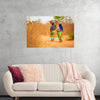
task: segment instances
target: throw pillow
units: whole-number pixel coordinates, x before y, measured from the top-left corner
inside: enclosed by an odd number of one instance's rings
[[[23,82],[23,76],[19,68],[19,67],[8,66],[8,68],[10,71],[12,75],[13,81],[14,83],[19,82]]]
[[[39,64],[32,64],[26,65],[28,64],[24,65],[21,65],[20,69],[22,73],[24,78],[24,82],[40,82],[45,81],[43,73],[42,65],[41,67]]]

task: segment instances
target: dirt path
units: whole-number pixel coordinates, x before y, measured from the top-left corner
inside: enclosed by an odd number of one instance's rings
[[[59,42],[59,40],[57,36],[54,41],[53,41],[50,40],[50,36],[42,36],[42,43],[43,43],[42,47],[46,48],[45,47],[53,47],[53,48],[64,48],[64,47],[70,47],[70,48],[73,48],[74,47],[74,40],[66,41],[65,38],[63,38],[63,42]],[[64,36],[63,36],[64,37]],[[65,37],[66,37],[66,36]]]

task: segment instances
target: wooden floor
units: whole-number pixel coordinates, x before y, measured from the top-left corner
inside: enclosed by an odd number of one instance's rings
[[[40,97],[42,98],[38,97],[40,98],[36,97],[38,98],[34,97],[36,98],[30,97],[31,98],[27,97],[25,98],[21,98],[18,100],[43,100],[41,99],[46,100],[81,100],[81,98],[78,98],[74,97],[76,98],[72,97],[74,98],[69,97],[71,98],[63,97],[58,97],[60,98],[56,97],[55,98],[53,97]],[[0,97],[0,100],[14,100],[10,97]],[[100,100],[100,96],[96,96],[96,100]]]

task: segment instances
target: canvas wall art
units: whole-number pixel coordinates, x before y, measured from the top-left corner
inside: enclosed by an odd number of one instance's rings
[[[74,46],[74,24],[73,19],[69,16],[27,16],[27,47],[30,48],[73,48]]]

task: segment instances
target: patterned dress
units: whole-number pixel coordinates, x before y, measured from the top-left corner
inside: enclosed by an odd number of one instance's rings
[[[58,37],[60,42],[63,38],[61,29],[60,31],[57,31]]]
[[[56,31],[55,33],[56,27],[56,25],[52,25],[50,29],[50,33],[51,31],[50,35],[51,39],[55,39],[55,35]]]

